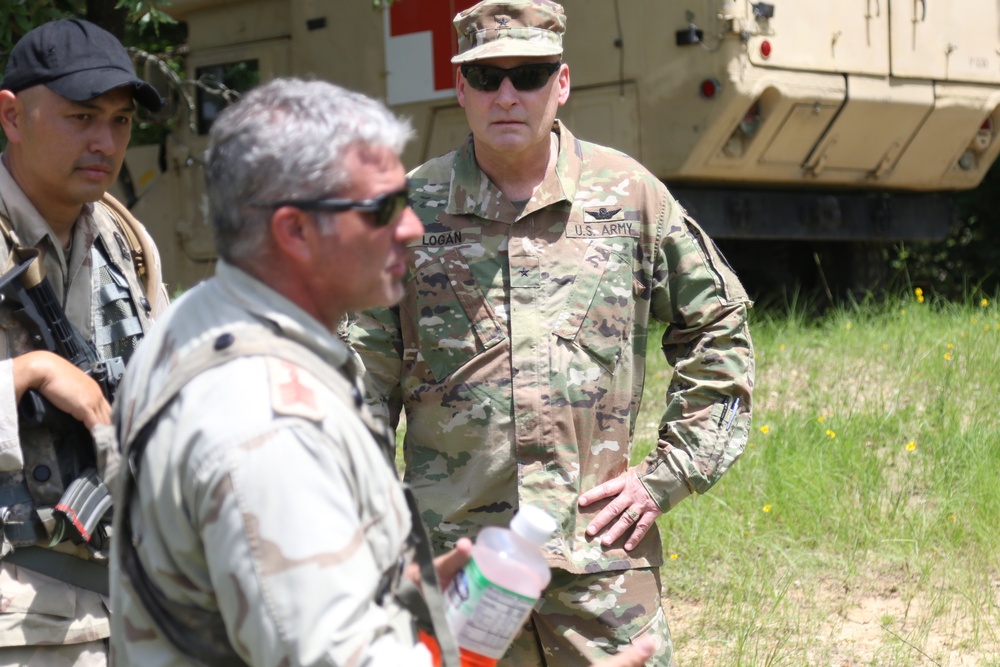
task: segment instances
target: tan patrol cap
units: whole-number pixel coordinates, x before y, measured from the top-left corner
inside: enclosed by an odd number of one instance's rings
[[[456,15],[453,22],[458,33],[459,54],[451,59],[453,63],[462,63],[481,59],[514,56],[545,56],[558,55],[563,53],[562,40],[566,25],[566,18],[562,6],[550,0],[485,0]]]

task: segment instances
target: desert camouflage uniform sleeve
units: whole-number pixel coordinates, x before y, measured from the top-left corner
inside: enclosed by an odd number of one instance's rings
[[[344,337],[352,349],[360,358],[360,366],[363,370],[366,392],[366,401],[375,415],[386,420],[394,431],[398,423],[402,404],[400,383],[403,345],[400,327],[398,308],[377,308],[352,315],[345,328]]]
[[[13,363],[10,357],[10,342],[8,338],[9,332],[0,326],[0,387],[0,445],[0,471],[4,472],[8,471],[19,470],[23,467],[23,457],[20,438]],[[5,238],[0,234],[0,257],[8,259],[10,248]]]
[[[0,364],[0,471],[19,469],[23,464],[23,460],[20,450],[20,441],[18,430],[17,408],[13,374],[13,361],[5,358]],[[8,457],[11,461],[7,461]]]
[[[287,420],[247,442],[219,453],[217,462],[199,465],[194,502],[209,574],[232,645],[249,665],[345,665],[394,667],[421,663],[415,656],[412,638],[398,636],[386,609],[376,598],[385,577],[372,550],[380,543],[372,541],[359,516],[360,493],[353,477],[365,471],[352,469],[345,443],[330,443],[327,436],[309,422],[290,425]],[[339,457],[336,465],[328,465],[330,456]]]
[[[703,493],[713,486],[743,452],[749,434],[754,370],[753,348],[746,320],[751,304],[741,284],[711,240],[669,195],[660,239],[652,270],[651,316],[667,324],[662,340],[663,353],[674,372],[666,395],[666,408],[659,427],[658,445],[644,462],[643,483],[662,509],[668,511],[691,493]]]

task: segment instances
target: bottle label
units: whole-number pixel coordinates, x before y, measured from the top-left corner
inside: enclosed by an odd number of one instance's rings
[[[473,558],[465,569],[457,574],[446,592],[446,618],[460,646],[473,652],[495,659],[501,658],[525,622],[537,599],[515,593],[492,583],[484,576]]]

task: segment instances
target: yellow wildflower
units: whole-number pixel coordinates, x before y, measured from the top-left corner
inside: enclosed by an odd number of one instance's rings
[[[825,421],[826,419],[825,415],[821,415],[817,418],[817,422],[821,423]]]
[[[915,450],[917,446],[915,441],[910,441],[905,447],[906,451],[913,451]]]
[[[950,361],[952,357],[951,353],[946,353],[944,354],[944,358],[946,361]]]
[[[985,308],[986,307],[989,305],[988,299],[984,298],[981,301],[980,305]]]
[[[678,554],[674,553],[670,555],[670,559],[673,560],[678,560],[679,556]]]
[[[767,513],[771,512],[772,508],[772,507],[769,503],[762,508],[765,513]]]
[[[947,349],[953,349],[953,344],[951,343],[949,343],[946,345]]]
[[[827,435],[831,438],[835,438],[836,434],[833,430],[827,429],[826,431],[826,435]]]
[[[760,432],[765,435],[769,433],[770,429],[768,425],[764,425],[760,427]]]

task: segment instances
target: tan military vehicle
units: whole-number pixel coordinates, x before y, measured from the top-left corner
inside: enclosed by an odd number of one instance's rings
[[[569,19],[564,58],[571,66],[573,93],[560,115],[579,137],[622,149],[637,158],[662,179],[716,239],[751,241],[727,253],[741,271],[780,265],[779,253],[805,257],[803,242],[841,245],[857,260],[873,242],[930,239],[942,236],[952,218],[949,192],[976,187],[1000,151],[1000,4],[989,0],[858,0],[843,2],[717,0],[565,0]],[[185,287],[210,274],[215,253],[204,217],[201,159],[209,126],[226,101],[217,91],[243,90],[259,82],[285,75],[322,78],[383,98],[397,112],[411,117],[419,135],[404,157],[409,167],[455,147],[469,131],[454,97],[454,70],[449,60],[456,47],[451,18],[473,0],[397,0],[388,11],[373,11],[369,0],[173,0],[166,10],[189,26],[188,82],[173,86],[172,99],[177,128],[163,145],[134,148],[127,159],[130,180],[121,193],[159,241],[167,280],[175,287]],[[159,71],[147,63],[147,76]]]

